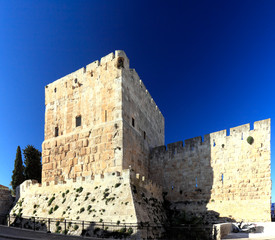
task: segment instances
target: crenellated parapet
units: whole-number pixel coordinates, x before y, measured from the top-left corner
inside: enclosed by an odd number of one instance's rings
[[[166,146],[157,147],[152,150],[150,156],[150,178],[155,182],[163,186],[163,191],[167,192],[168,199],[187,211],[204,211],[207,209],[212,209],[226,216],[232,215],[238,219],[250,219],[267,221],[270,217],[270,205],[269,207],[271,192],[270,167],[270,119],[255,122],[253,126],[247,124],[232,128],[228,131],[224,130],[208,134],[203,137],[197,137],[169,144]],[[247,204],[253,205],[257,212],[252,213],[243,206]],[[242,207],[235,207],[236,201],[239,203]],[[263,202],[269,203],[266,206]]]

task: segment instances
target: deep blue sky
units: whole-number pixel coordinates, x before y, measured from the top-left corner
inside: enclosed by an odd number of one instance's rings
[[[274,94],[275,80],[275,0],[257,1],[249,0],[225,1],[185,0],[177,1],[128,1],[86,1],[82,0],[74,1],[12,1],[0,0],[0,114],[0,184],[8,186],[11,179],[17,145],[23,148],[30,143],[41,150],[44,132],[44,86],[96,60],[117,49],[123,49],[130,59],[131,68],[135,68],[162,112],[166,121],[166,143],[178,141],[268,118],[275,119],[275,98]],[[275,161],[272,155],[272,179],[275,179]],[[272,138],[272,151],[275,150]],[[273,201],[275,201],[275,194],[273,190]]]

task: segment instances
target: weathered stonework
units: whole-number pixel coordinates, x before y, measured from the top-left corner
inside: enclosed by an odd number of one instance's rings
[[[259,121],[254,123],[254,130],[250,130],[250,125],[248,124],[230,129],[229,136],[225,130],[205,135],[203,142],[201,137],[185,140],[184,147],[182,142],[168,144],[167,148],[163,146],[155,148],[151,153],[150,166],[150,178],[162,186],[164,192],[167,192],[167,199],[174,203],[177,208],[193,212],[199,212],[214,211],[220,214],[221,217],[225,217],[240,221],[271,221],[270,206],[271,201],[270,150],[270,119]],[[253,138],[253,143],[249,144],[247,140],[249,136]]]
[[[135,71],[129,68],[129,60],[123,51],[117,51],[104,57],[100,61],[96,61],[79,70],[64,77],[46,86],[45,91],[45,140],[42,146],[43,161],[42,182],[49,183],[53,181],[56,183],[66,181],[80,176],[84,177],[107,172],[121,171],[130,167],[146,176],[148,175],[148,157],[150,148],[164,144],[164,119],[153,100]],[[76,126],[76,117],[81,117],[81,126]]]
[[[9,213],[10,208],[13,202],[13,201],[10,189],[1,185],[0,188],[0,223],[4,223],[2,222],[6,219],[5,218],[4,216]]]
[[[121,172],[107,173],[101,175],[95,175],[93,179],[87,177],[83,179],[79,178],[76,182],[69,180],[63,184],[51,184],[47,186],[39,184],[35,181],[27,180],[20,185],[20,199],[10,213],[13,221],[20,214],[24,220],[25,224],[31,216],[36,217],[39,230],[50,230],[56,233],[57,227],[56,222],[52,222],[51,227],[46,224],[43,228],[37,218],[53,218],[61,220],[68,219],[77,220],[77,222],[67,228],[69,235],[81,235],[81,228],[75,230],[73,225],[80,225],[82,221],[86,221],[98,223],[98,226],[94,225],[90,230],[93,236],[93,230],[97,227],[102,228],[101,222],[115,224],[120,222],[117,227],[123,228],[123,224],[136,224],[140,222],[148,222],[160,225],[165,221],[166,217],[162,205],[162,189],[158,186],[150,181],[128,169]],[[152,231],[149,235],[153,238],[160,233]],[[135,237],[138,233],[140,237],[148,235],[144,232],[134,233]],[[64,227],[60,232],[64,231]]]
[[[20,198],[10,214],[16,216],[21,215],[25,216],[50,217],[72,220],[76,219],[96,222],[109,221],[115,222],[123,220],[128,223],[148,222],[152,224],[163,224],[166,219],[163,204],[163,193],[175,208],[194,213],[217,213],[221,217],[233,220],[256,221],[270,221],[271,182],[270,175],[270,119],[256,122],[252,131],[249,124],[230,129],[228,136],[226,130],[205,135],[203,140],[199,137],[179,142],[164,145],[164,119],[160,111],[134,69],[129,68],[129,60],[123,51],[116,51],[91,64],[48,85],[45,89],[45,139],[42,146],[42,185],[29,180],[20,185]],[[59,207],[50,213],[49,199],[55,197],[52,203]],[[154,239],[160,233],[152,231],[148,234]],[[70,229],[68,234],[80,234],[79,230]],[[80,194],[74,192],[81,187],[84,189]],[[142,232],[136,233],[141,237],[146,236]],[[88,208],[91,203],[94,214]],[[248,137],[252,137],[254,141],[247,141]],[[106,192],[110,200],[106,203]]]

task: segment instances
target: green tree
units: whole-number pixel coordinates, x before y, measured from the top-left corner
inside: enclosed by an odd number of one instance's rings
[[[23,164],[21,150],[19,145],[17,148],[16,156],[14,164],[14,168],[12,178],[11,185],[14,193],[15,193],[16,187],[20,185],[25,179],[24,172],[24,168]]]
[[[25,172],[24,170],[25,178],[28,179],[34,179],[41,183],[41,173],[42,169],[41,160],[41,152],[35,148],[31,145],[27,145],[27,146],[23,151],[24,156],[25,160],[24,159],[25,167]]]

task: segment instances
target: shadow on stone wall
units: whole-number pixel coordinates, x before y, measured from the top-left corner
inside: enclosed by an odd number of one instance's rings
[[[211,200],[212,189],[214,182],[214,173],[211,164],[211,145],[215,144],[214,140],[210,140],[210,135],[205,135],[203,142],[201,137],[198,137],[186,140],[184,145],[180,142],[173,143],[166,146],[157,147],[151,152],[150,161],[150,175],[153,181],[157,183],[163,187],[163,196],[165,200],[168,220],[167,226],[194,226],[198,228],[197,235],[199,237],[195,238],[191,231],[179,230],[179,236],[173,236],[174,239],[211,239],[210,234],[213,224],[221,222],[232,222],[236,219],[225,217],[220,217],[219,213],[212,210],[209,210],[207,206]],[[222,183],[223,179],[222,173],[215,172],[215,179]],[[201,234],[205,234],[204,238],[202,238]],[[169,233],[169,228],[167,232]],[[181,237],[186,236],[186,238]]]

